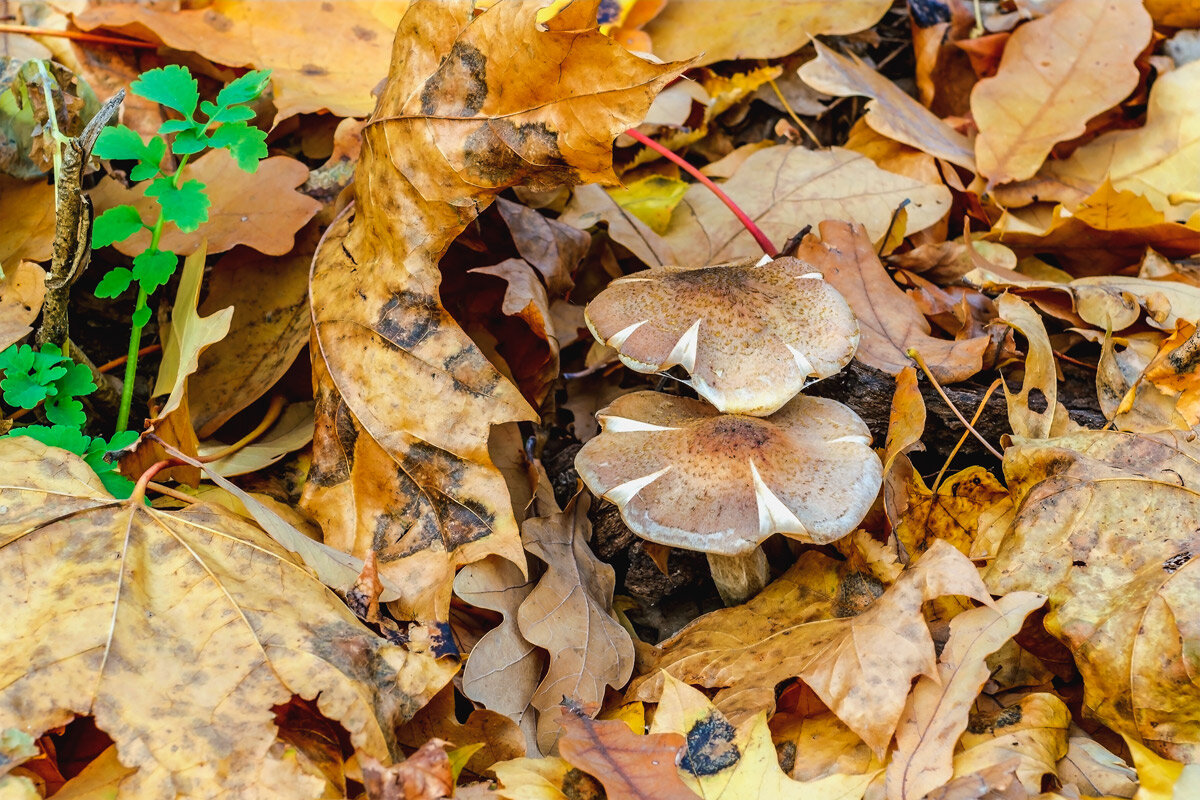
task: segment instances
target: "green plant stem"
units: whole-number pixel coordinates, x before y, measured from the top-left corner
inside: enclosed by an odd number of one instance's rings
[[[133,322],[131,326],[130,337],[121,400],[115,432],[116,435],[127,430],[131,406],[143,326]],[[159,215],[152,229],[151,240],[148,250],[157,250],[165,224],[165,220],[160,207]],[[135,319],[139,312],[148,305],[149,294],[141,287],[140,283],[134,313]],[[178,188],[183,169],[190,156],[183,155],[172,178],[173,187]]]

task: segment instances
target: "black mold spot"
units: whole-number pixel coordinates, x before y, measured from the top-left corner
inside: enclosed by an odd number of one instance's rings
[[[405,290],[395,295],[385,303],[374,329],[386,340],[402,350],[409,351],[418,345],[437,325],[439,318],[439,308],[435,298]]]
[[[312,64],[304,64],[301,69],[302,74],[309,76],[322,76],[328,73],[326,69],[318,65]]]
[[[948,3],[943,0],[909,0],[908,6],[911,17],[918,27],[925,28],[941,23],[948,22],[952,19],[952,14]]]
[[[526,181],[535,188],[576,182],[574,170],[564,165],[556,134],[543,123],[525,123],[517,126],[507,119],[493,119],[485,122],[463,142],[467,178],[481,186],[500,187]]]
[[[352,27],[352,31],[356,38],[362,41],[374,41],[377,37],[376,32],[361,26],[356,25]]]
[[[797,748],[795,742],[788,741],[782,743],[777,746],[777,757],[784,773],[790,775],[795,767]]]
[[[699,777],[716,774],[738,762],[741,756],[740,751],[734,743],[735,729],[713,710],[703,719],[696,722],[687,733],[685,753],[679,764],[680,768],[686,770]]]
[[[564,775],[561,791],[570,800],[603,800],[606,796],[602,787],[596,779],[576,768],[571,768]]]
[[[620,19],[621,11],[621,5],[619,0],[601,0],[596,13],[598,25],[612,24],[615,23]]]
[[[436,73],[427,80],[421,96],[422,114],[452,117],[473,117],[480,111],[487,96],[486,71],[487,59],[480,50],[460,40],[454,44],[449,54],[443,59]]]
[[[1168,574],[1172,574],[1185,565],[1191,559],[1192,554],[1186,551],[1177,554],[1164,561],[1163,568]]]
[[[875,600],[884,593],[885,588],[881,581],[868,573],[856,572],[847,576],[839,584],[838,591],[833,603],[833,609],[836,617],[843,618],[857,616],[867,609]]]
[[[1087,567],[1086,561],[1080,560],[1075,560],[1071,562],[1073,567]]]
[[[1002,709],[997,712],[974,714],[969,718],[968,731],[974,734],[984,734],[1019,723],[1023,717],[1023,708],[1018,704]]]

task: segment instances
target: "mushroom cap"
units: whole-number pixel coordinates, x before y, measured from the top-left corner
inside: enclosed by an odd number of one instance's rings
[[[854,411],[837,401],[798,395],[770,418],[721,414],[703,401],[646,391],[622,396],[597,414],[603,431],[581,447],[575,462],[578,473],[592,491],[616,504],[627,527],[649,541],[719,555],[737,555],[751,550],[777,531],[802,541],[823,544],[849,534],[867,513],[882,484],[882,465],[870,445],[870,431]]]
[[[836,374],[851,360],[859,342],[859,330],[856,318],[843,296],[812,266],[795,258],[780,258],[758,267],[752,260],[699,268],[659,267],[613,280],[586,308],[585,319],[596,339],[616,349],[622,361],[633,370],[652,374],[680,364],[689,374],[695,391],[723,412],[765,416],[775,412],[801,391],[808,381]]]

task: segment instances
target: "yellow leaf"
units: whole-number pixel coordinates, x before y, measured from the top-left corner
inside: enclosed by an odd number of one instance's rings
[[[508,800],[598,800],[604,796],[601,784],[589,775],[559,757],[549,756],[542,759],[521,758],[495,764],[492,768],[500,782],[499,796]]]
[[[989,471],[977,465],[967,468],[951,476],[938,486],[936,494],[930,491],[918,472],[912,469],[905,491],[903,512],[893,522],[895,534],[908,553],[915,556],[926,551],[935,539],[946,541],[965,554],[969,554],[980,530],[981,519],[1009,499],[1009,493]]]
[[[651,175],[633,182],[622,188],[613,188],[606,190],[620,206],[635,215],[657,233],[662,234],[666,232],[673,210],[683,197],[690,184],[682,180],[656,175]]]
[[[974,714],[960,741],[961,751],[954,756],[954,776],[959,777],[980,772],[992,766],[1016,759],[1015,772],[1022,785],[1032,794],[1039,792],[1045,775],[1056,775],[1058,762],[1068,754],[1068,730],[1071,723],[1071,715],[1063,700],[1056,695],[1043,692],[1034,692],[1023,696],[1018,702],[988,714]]]
[[[1127,735],[1125,740],[1132,754],[1137,770],[1139,788],[1133,800],[1183,800],[1197,796],[1200,791],[1200,766],[1193,763],[1183,764],[1162,758]]]
[[[1006,43],[997,74],[977,83],[971,94],[971,110],[980,131],[975,143],[977,166],[990,185],[1033,177],[1055,144],[1083,135],[1088,120],[1120,102],[1136,88],[1140,74],[1133,61],[1150,40],[1152,23],[1140,0],[1097,0],[1063,3],[1047,15],[1018,27]]]

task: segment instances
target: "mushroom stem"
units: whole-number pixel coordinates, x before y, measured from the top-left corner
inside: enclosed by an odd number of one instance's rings
[[[769,581],[769,569],[766,556],[761,545],[746,553],[733,556],[706,554],[713,579],[720,596],[727,606],[733,606],[744,602],[764,588]]]

